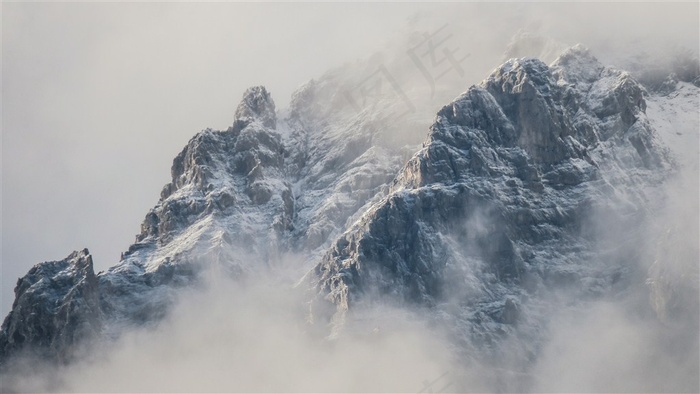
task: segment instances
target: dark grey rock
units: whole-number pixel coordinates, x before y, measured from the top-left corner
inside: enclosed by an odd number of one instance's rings
[[[276,129],[276,115],[274,102],[264,86],[257,86],[249,88],[244,94],[242,102],[240,103],[235,112],[235,118],[240,121],[248,121],[254,119],[260,120],[264,126],[272,129]]]
[[[385,130],[410,129],[411,122],[379,105],[357,110],[343,97],[342,70],[303,86],[293,97],[288,116],[278,125],[274,102],[263,86],[246,90],[232,126],[225,131],[205,130],[193,137],[173,161],[171,182],[163,188],[157,205],[146,215],[136,240],[113,268],[95,275],[86,252],[61,261],[40,264],[18,283],[17,300],[0,333],[0,360],[30,346],[61,361],[87,337],[116,338],[124,325],[153,324],[166,315],[180,287],[200,284],[202,267],[216,266],[236,278],[279,262],[281,254],[291,251],[319,260],[310,277],[317,293],[313,309],[318,317],[328,317],[339,330],[345,317],[356,305],[387,298],[431,311],[439,322],[453,329],[463,348],[497,347],[499,338],[523,330],[537,325],[520,323],[535,320],[537,294],[559,288],[571,289],[582,297],[595,297],[628,280],[618,252],[597,253],[593,247],[612,234],[630,230],[644,215],[644,186],[662,182],[670,165],[645,116],[644,89],[625,73],[602,66],[584,47],[573,47],[549,67],[536,59],[511,59],[485,80],[440,110],[422,148],[406,162],[414,148],[396,145]],[[605,214],[614,225],[601,229],[591,218]],[[672,301],[658,298],[670,310]]]
[[[101,311],[99,305],[98,280],[93,270],[92,258],[87,249],[72,253],[63,260],[37,264],[22,278],[18,279],[12,310],[4,320],[0,334],[0,366],[4,363],[9,355],[25,351],[55,361],[66,362],[71,360],[78,347],[98,335],[102,328]]]
[[[584,48],[579,46],[566,51],[550,68],[537,59],[510,59],[481,84],[473,87],[439,111],[424,146],[405,166],[393,182],[389,196],[377,203],[330,248],[314,270],[319,308],[327,311],[326,303],[334,304],[333,327],[337,331],[354,305],[392,297],[397,302],[445,311],[451,320],[449,326],[469,327],[469,343],[488,347],[525,317],[520,308],[531,295],[560,288],[587,298],[611,290],[612,284],[607,280],[638,252],[632,245],[616,245],[622,252],[614,256],[600,254],[608,234],[636,227],[646,210],[645,187],[657,185],[668,175],[673,166],[645,118],[643,89],[626,73],[604,67]],[[604,229],[595,224],[600,217],[613,224]]]

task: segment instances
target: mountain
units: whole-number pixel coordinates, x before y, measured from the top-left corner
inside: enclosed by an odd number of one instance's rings
[[[202,271],[213,267],[233,277],[244,277],[259,271],[286,269],[279,266],[282,254],[299,253],[309,259],[320,252],[346,225],[346,221],[376,195],[381,194],[398,169],[406,153],[377,139],[380,121],[371,111],[357,112],[350,107],[339,116],[337,103],[316,98],[328,93],[327,83],[334,81],[332,74],[321,84],[312,81],[301,88],[293,98],[288,118],[278,123],[274,101],[264,87],[253,87],[246,91],[236,111],[234,124],[224,132],[208,129],[195,135],[173,161],[171,182],[163,188],[159,202],[146,215],[135,241],[121,257],[121,261],[106,271],[95,275],[89,251],[75,252],[64,260],[39,264],[17,283],[15,301],[0,334],[0,361],[24,349],[31,349],[43,357],[70,361],[75,349],[95,338],[116,338],[124,327],[134,324],[149,324],[159,321],[167,312],[179,289],[200,284]],[[45,310],[46,305],[60,305],[55,309]],[[336,86],[330,93],[341,97]]]
[[[643,234],[636,233],[657,201],[653,190],[673,172],[674,164],[645,116],[645,90],[626,73],[602,66],[586,49],[578,45],[564,52],[551,66],[530,58],[509,60],[482,82],[439,111],[424,146],[408,161],[391,184],[389,194],[371,208],[338,239],[316,267],[312,279],[321,293],[317,303],[333,303],[333,320],[341,329],[354,304],[371,303],[371,297],[396,298],[396,302],[423,305],[455,333],[466,349],[498,345],[507,334],[526,335],[522,357],[530,357],[540,340],[538,331],[546,321],[546,316],[555,306],[553,293],[560,290],[579,300],[596,299],[621,292],[637,280],[633,262],[644,260],[639,247]]]
[[[521,373],[523,362],[537,358],[547,337],[547,314],[574,304],[646,291],[647,273],[644,227],[664,201],[663,187],[679,168],[660,140],[646,112],[649,93],[629,73],[602,65],[586,48],[578,45],[565,51],[550,66],[534,58],[509,59],[480,84],[473,86],[439,111],[421,148],[413,137],[420,120],[405,113],[405,101],[381,97],[362,107],[349,98],[342,68],[304,85],[293,95],[290,108],[278,112],[269,92],[260,86],[248,89],[236,109],[234,124],[225,131],[207,129],[194,136],[172,162],[172,180],[164,187],[157,205],[147,213],[136,239],[113,268],[95,274],[87,248],[59,261],[38,264],[17,282],[15,302],[0,331],[0,365],[21,352],[31,352],[48,359],[67,363],[93,342],[118,337],[126,327],[160,322],[182,289],[201,285],[211,271],[242,280],[262,272],[284,272],[309,293],[312,321],[331,339],[353,328],[353,313],[382,299],[419,310],[449,332],[465,359],[485,358],[497,364],[507,358]],[[672,283],[652,287],[657,302],[670,304]],[[697,290],[686,286],[682,298]],[[395,138],[398,129],[409,138]],[[514,340],[519,346],[501,346]]]

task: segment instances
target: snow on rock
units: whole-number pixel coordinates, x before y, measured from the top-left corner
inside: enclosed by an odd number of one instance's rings
[[[338,335],[352,310],[379,298],[429,308],[445,326],[452,328],[463,349],[488,349],[497,354],[499,339],[508,334],[530,338],[522,346],[537,346],[547,297],[541,295],[561,288],[583,300],[606,295],[633,279],[626,271],[629,259],[634,259],[639,235],[632,230],[643,221],[655,195],[647,190],[663,182],[674,168],[666,150],[662,147],[645,114],[644,89],[624,72],[604,67],[582,46],[565,51],[551,66],[530,58],[508,60],[479,85],[472,87],[440,111],[422,148],[406,164],[391,185],[390,193],[374,205],[328,249],[310,279],[319,295],[315,302],[319,311],[333,310],[331,335]],[[629,234],[628,242],[609,244],[606,240],[622,232]],[[530,350],[523,348],[522,353],[511,358],[528,357]]]
[[[439,111],[422,147],[418,145],[419,112],[407,115],[405,101],[369,97],[362,108],[348,98],[348,87],[366,77],[340,68],[306,84],[293,94],[290,107],[278,114],[270,93],[262,86],[248,88],[236,110],[232,126],[222,131],[207,129],[195,135],[173,161],[170,180],[156,205],[147,214],[135,241],[114,267],[95,275],[87,251],[74,253],[65,260],[39,264],[18,283],[15,305],[0,331],[0,363],[30,345],[42,350],[47,358],[62,359],[84,339],[118,337],[124,326],[156,323],[166,314],[180,288],[197,284],[206,268],[238,278],[262,270],[277,269],[288,252],[302,257],[306,281],[319,296],[313,300],[318,322],[333,318],[335,335],[341,332],[346,315],[365,300],[389,298],[430,309],[438,321],[452,327],[462,349],[497,346],[499,336],[509,333],[537,338],[538,313],[546,313],[538,293],[570,286],[584,298],[602,295],[627,280],[620,251],[628,246],[605,244],[606,235],[633,228],[654,196],[646,186],[662,182],[673,167],[652,127],[677,122],[672,110],[686,111],[662,99],[645,99],[645,91],[626,73],[603,66],[582,46],[566,50],[551,66],[532,58],[510,59],[479,85],[473,87]],[[607,216],[613,225],[602,229],[593,218]],[[324,304],[330,307],[333,316],[323,316]]]
[[[273,99],[264,87],[253,87],[247,90],[235,112],[234,124],[225,131],[206,129],[194,136],[174,160],[171,171],[172,179],[163,189],[158,203],[147,213],[135,242],[122,255],[119,263],[96,276],[100,329],[94,333],[107,337],[117,337],[123,327],[134,324],[153,324],[166,314],[180,288],[198,283],[204,269],[213,268],[228,276],[239,277],[262,270],[277,269],[285,253],[297,253],[307,257],[306,270],[312,266],[311,256],[320,252],[369,201],[387,190],[386,185],[392,179],[406,155],[405,150],[384,144],[376,136],[386,123],[380,118],[384,107],[375,107],[371,114],[356,111],[343,100],[344,110],[337,112],[338,101],[324,99],[326,94],[338,95],[340,91],[332,73],[317,83],[307,84],[296,93],[286,117],[278,122]],[[39,334],[25,340],[23,345],[49,346],[48,354],[55,357],[68,346]],[[322,94],[314,90],[325,84],[331,87]],[[1,360],[17,347],[8,347]]]
[[[92,337],[101,330],[101,311],[99,305],[98,280],[94,272],[92,257],[87,249],[72,253],[63,260],[47,262],[35,265],[24,277],[19,279],[15,288],[15,299],[12,310],[4,320],[0,334],[0,366],[9,354],[22,350],[35,352],[40,357],[53,357],[60,361],[70,361],[81,345],[86,345],[85,339]],[[27,344],[36,345],[27,349]]]
[[[263,126],[272,129],[276,129],[276,115],[275,106],[270,94],[264,86],[256,86],[248,89],[244,94],[243,99],[235,111],[235,118],[240,122],[247,122],[253,120],[260,120]]]

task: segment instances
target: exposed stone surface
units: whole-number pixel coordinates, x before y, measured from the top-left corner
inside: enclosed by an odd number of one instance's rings
[[[259,120],[266,128],[275,129],[277,120],[276,117],[275,104],[266,88],[262,86],[248,88],[245,93],[242,101],[237,108],[235,112],[235,118],[240,122],[249,122],[252,120]]]
[[[69,361],[76,346],[81,344],[84,339],[92,337],[101,330],[101,311],[99,305],[98,280],[93,270],[93,260],[87,249],[80,251],[75,251],[63,260],[37,264],[23,278],[19,279],[15,291],[15,299],[12,310],[4,320],[0,334],[0,366],[5,360],[4,356],[20,350],[31,350],[44,357],[52,357],[62,361]],[[31,349],[26,345],[32,345]]]
[[[348,224],[367,202],[377,195],[386,192],[386,186],[395,175],[404,159],[401,148],[384,143],[378,136],[387,125],[387,120],[383,117],[392,114],[382,113],[379,109],[356,112],[342,96],[342,91],[331,74],[331,79],[318,82],[312,81],[301,87],[292,98],[290,115],[287,121],[290,128],[290,136],[287,144],[289,155],[287,166],[288,175],[295,181],[296,211],[295,229],[292,235],[301,250],[319,250],[346,228]]]
[[[315,269],[321,311],[325,301],[335,305],[333,320],[336,330],[341,329],[346,315],[356,304],[389,297],[404,303],[428,307],[457,327],[466,346],[490,346],[502,333],[513,332],[522,319],[536,319],[536,314],[519,313],[519,309],[537,309],[538,295],[560,287],[583,298],[605,295],[630,276],[623,275],[628,261],[635,258],[634,229],[643,220],[650,198],[646,189],[661,183],[673,167],[645,117],[643,90],[627,73],[604,67],[583,47],[574,47],[560,56],[550,67],[535,59],[509,60],[480,85],[473,87],[441,110],[422,149],[408,162],[392,184],[390,195],[371,207],[362,218],[335,243]],[[607,236],[623,231],[630,233],[629,245],[606,245]]]
[[[39,264],[18,283],[15,303],[0,332],[0,362],[30,346],[55,359],[66,360],[76,345],[91,337],[112,338],[126,325],[155,323],[166,314],[180,288],[199,283],[203,269],[211,267],[235,277],[276,266],[289,251],[300,255],[313,270],[306,276],[317,295],[312,308],[320,323],[331,317],[336,335],[355,305],[387,298],[431,311],[436,321],[452,328],[462,348],[497,347],[499,338],[510,333],[537,341],[542,294],[566,287],[583,299],[605,295],[633,280],[623,261],[634,254],[635,226],[643,220],[653,197],[646,187],[663,182],[672,164],[658,143],[645,114],[645,90],[626,73],[603,66],[583,47],[573,47],[548,66],[535,59],[510,59],[485,80],[439,111],[423,147],[403,146],[388,134],[415,127],[414,121],[389,101],[362,108],[351,106],[344,92],[342,70],[306,84],[294,94],[289,110],[279,120],[270,94],[262,86],[246,90],[232,126],[225,131],[205,130],[193,137],[173,161],[171,182],[165,186],[155,207],[147,213],[136,241],[113,268],[95,275],[87,251],[74,253],[65,260]],[[650,286],[660,314],[675,313],[668,282],[656,281]],[[610,246],[607,237],[629,232],[629,243]],[[536,350],[526,349],[521,356],[528,357]]]

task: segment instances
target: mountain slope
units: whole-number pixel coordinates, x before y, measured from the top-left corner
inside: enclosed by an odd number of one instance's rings
[[[263,272],[284,272],[289,287],[304,273],[313,293],[312,315],[322,332],[331,321],[331,338],[352,327],[352,314],[373,303],[389,301],[420,310],[450,332],[463,353],[472,358],[492,355],[497,363],[501,347],[510,337],[518,340],[516,360],[534,358],[545,335],[546,314],[574,300],[595,300],[636,290],[647,274],[634,263],[643,256],[641,228],[662,198],[659,188],[676,168],[650,126],[664,117],[657,113],[651,121],[645,113],[647,92],[627,73],[603,66],[583,46],[566,50],[551,66],[531,58],[511,59],[439,112],[421,149],[391,135],[414,132],[418,121],[385,96],[360,109],[347,100],[342,69],[304,85],[296,92],[288,110],[278,112],[268,91],[262,87],[249,88],[236,110],[233,125],[225,131],[205,130],[193,137],[173,162],[171,182],[164,187],[158,203],[146,216],[135,242],[112,268],[95,275],[88,250],[72,253],[65,261],[41,263],[17,283],[16,300],[0,331],[0,365],[13,355],[31,348],[45,358],[70,362],[73,352],[93,340],[118,337],[125,327],[158,323],[183,288],[202,284],[208,271],[241,279]]]
[[[69,361],[71,348],[94,337],[117,337],[128,325],[157,323],[167,313],[180,288],[200,284],[203,271],[212,270],[237,278],[262,272],[288,269],[301,273],[298,268],[280,266],[284,254],[299,254],[308,260],[330,243],[330,239],[342,231],[348,218],[355,214],[375,195],[386,191],[386,185],[398,170],[402,157],[400,149],[383,144],[372,136],[378,133],[378,120],[366,113],[333,110],[324,99],[313,99],[315,106],[309,107],[303,99],[315,94],[316,85],[303,86],[293,100],[288,117],[279,122],[273,99],[264,87],[249,88],[236,110],[234,124],[224,132],[208,129],[196,134],[173,162],[171,182],[164,187],[159,202],[146,216],[134,243],[122,255],[119,263],[95,275],[91,264],[83,269],[75,269],[72,262],[76,252],[63,261],[58,274],[41,268],[54,263],[39,263],[15,288],[16,302],[0,333],[0,364],[16,351],[34,347],[42,357]],[[72,303],[79,305],[54,317],[55,311],[40,315],[54,331],[36,330],[25,326],[35,305]],[[68,291],[55,283],[52,276],[69,277],[76,283],[91,282],[90,293],[80,292],[69,297],[61,293]],[[67,321],[84,320],[86,315],[91,321],[87,328]],[[54,338],[55,327],[61,327],[63,339]],[[33,282],[32,292],[21,283]],[[340,91],[332,88],[330,95],[341,95]],[[86,249],[83,257],[92,260]]]
[[[319,311],[329,310],[324,304],[332,303],[334,335],[341,331],[354,306],[389,298],[399,303],[429,308],[437,320],[452,328],[465,349],[489,348],[505,342],[504,334],[522,335],[522,357],[531,357],[538,345],[546,315],[555,307],[553,292],[563,291],[580,300],[601,298],[623,290],[640,278],[634,262],[640,260],[642,234],[634,232],[658,203],[654,189],[672,173],[673,165],[646,118],[644,89],[625,72],[603,67],[585,48],[578,46],[566,51],[549,67],[537,59],[513,59],[496,69],[486,81],[468,90],[439,112],[422,149],[405,165],[392,184],[389,195],[371,207],[329,250],[310,277],[320,296],[317,302]]]

